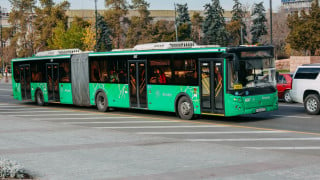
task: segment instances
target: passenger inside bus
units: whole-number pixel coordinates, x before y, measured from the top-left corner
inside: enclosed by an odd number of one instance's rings
[[[70,82],[70,73],[69,64],[67,63],[61,63],[60,66],[60,71],[61,75],[60,73],[61,78],[61,82]]]
[[[165,84],[166,82],[166,78],[164,73],[158,68],[157,68],[150,80],[150,83],[158,83]]]

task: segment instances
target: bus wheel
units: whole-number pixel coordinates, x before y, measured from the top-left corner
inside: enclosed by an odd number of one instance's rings
[[[37,90],[36,93],[36,97],[35,97],[37,105],[42,106],[45,104],[43,94],[41,90]]]
[[[100,91],[96,97],[96,101],[97,109],[102,112],[106,112],[108,108],[108,103],[107,98],[105,94],[106,93],[101,92]]]
[[[190,120],[193,118],[194,114],[194,110],[193,105],[191,101],[188,97],[184,96],[180,98],[178,102],[178,110],[177,108],[178,114],[181,119]]]

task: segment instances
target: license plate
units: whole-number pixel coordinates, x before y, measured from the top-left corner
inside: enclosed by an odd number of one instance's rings
[[[266,108],[258,108],[260,109],[256,109],[257,114],[258,112],[262,112],[266,111]]]

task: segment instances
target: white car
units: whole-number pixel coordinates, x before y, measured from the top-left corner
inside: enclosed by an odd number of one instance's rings
[[[291,97],[293,102],[303,103],[306,111],[310,114],[315,115],[320,113],[320,64],[311,64],[307,65],[299,66],[295,72],[293,76],[292,83],[292,88],[290,92]]]

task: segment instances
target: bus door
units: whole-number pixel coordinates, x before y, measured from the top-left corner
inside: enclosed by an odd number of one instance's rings
[[[57,63],[47,63],[46,66],[47,82],[48,96],[48,100],[51,101],[60,101],[59,90],[59,64]]]
[[[199,80],[200,78],[201,100],[201,104],[202,112],[207,113],[224,114],[224,91],[223,86],[224,88],[223,63],[223,59],[201,59],[200,62],[200,73]]]
[[[23,64],[25,65],[20,65],[19,69],[20,73],[21,92],[22,99],[24,100],[31,99],[31,89],[30,84],[31,80],[30,65],[28,64]]]
[[[129,61],[129,81],[130,101],[130,107],[139,108],[147,108],[147,99],[146,80],[146,61]]]

